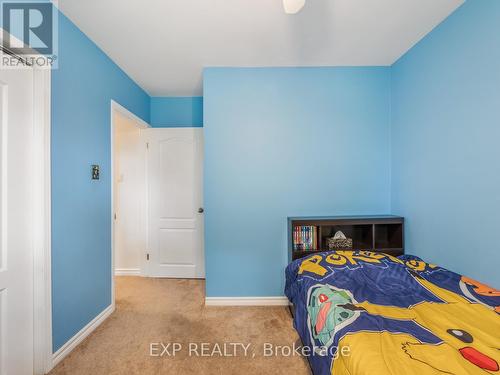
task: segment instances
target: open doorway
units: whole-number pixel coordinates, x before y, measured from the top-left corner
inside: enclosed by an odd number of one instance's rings
[[[202,177],[203,153],[203,129],[191,128],[152,128],[119,105],[113,102],[112,120],[113,196],[112,218],[113,224],[113,276],[137,276],[179,278],[204,278],[203,220]]]
[[[147,202],[146,191],[146,151],[141,132],[150,126],[122,107],[114,103],[112,111],[112,171],[113,206],[112,210],[114,259],[113,260],[113,274],[119,276],[138,276],[145,275],[144,268],[144,258],[146,251],[147,236],[146,227],[146,206]]]

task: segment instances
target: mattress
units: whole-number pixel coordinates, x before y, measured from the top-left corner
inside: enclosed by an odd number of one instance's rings
[[[287,266],[285,294],[294,305],[294,325],[300,336],[304,347],[302,352],[308,359],[314,375],[372,375],[453,374],[460,375],[483,374],[499,374],[500,352],[500,292],[476,281],[410,255],[396,257],[385,254],[362,251],[337,251],[314,254],[293,262]]]

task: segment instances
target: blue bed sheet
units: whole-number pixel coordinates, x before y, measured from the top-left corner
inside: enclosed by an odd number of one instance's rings
[[[409,255],[397,257],[385,254],[363,251],[337,251],[314,254],[291,263],[286,269],[286,281],[285,294],[295,307],[294,325],[308,351],[308,359],[315,375],[414,374],[499,374],[500,352],[500,292],[476,281]]]

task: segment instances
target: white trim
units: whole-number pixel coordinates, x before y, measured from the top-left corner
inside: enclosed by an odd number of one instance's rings
[[[288,306],[289,304],[288,298],[283,296],[278,296],[274,297],[205,297],[205,305],[208,306]]]
[[[90,322],[84,327],[75,335],[64,344],[57,352],[53,354],[52,361],[52,366],[54,367],[60,362],[73,350],[102,323],[107,318],[113,313],[115,309],[115,305],[111,304]]]
[[[141,276],[141,270],[137,268],[138,269],[132,268],[134,269],[128,269],[122,268],[124,269],[117,268],[116,270],[115,268],[114,275],[117,276]]]
[[[43,375],[52,369],[52,316],[51,293],[51,155],[50,151],[51,127],[51,70],[34,68],[33,123],[33,163],[34,168],[33,183],[33,191],[34,217],[33,221],[34,239],[33,243],[34,259],[34,312],[34,375]]]

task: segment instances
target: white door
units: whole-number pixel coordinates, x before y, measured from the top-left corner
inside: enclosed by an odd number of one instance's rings
[[[31,153],[33,141],[33,70],[0,70],[1,174],[1,191],[0,208],[1,212],[0,255],[0,375],[33,375],[33,250],[32,222],[33,218],[32,205],[32,160]]]
[[[190,278],[204,278],[203,239],[202,184],[202,167],[203,149],[202,128],[157,128],[143,130],[148,149],[147,154],[148,208],[149,213],[148,222],[148,253],[149,259],[147,263],[148,275],[155,277]]]

